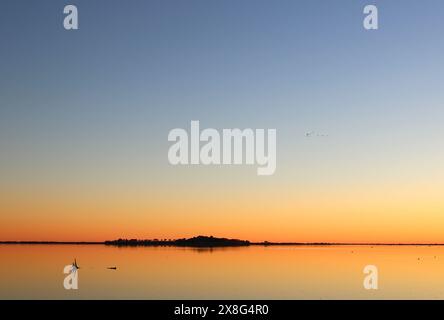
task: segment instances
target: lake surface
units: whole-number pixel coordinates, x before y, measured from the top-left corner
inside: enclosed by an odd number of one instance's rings
[[[116,247],[100,245],[0,245],[0,299],[444,299],[444,246],[272,246],[266,247],[260,246],[202,249],[175,247]],[[72,263],[75,257],[80,268],[78,272],[78,290],[64,290],[63,281],[66,276],[63,272],[64,266]],[[366,265],[376,265],[379,272],[379,290],[365,290],[363,286],[364,275],[363,270]],[[115,266],[117,270],[106,269]]]

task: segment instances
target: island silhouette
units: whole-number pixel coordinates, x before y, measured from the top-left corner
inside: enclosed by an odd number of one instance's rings
[[[214,247],[237,246],[247,246],[251,244],[249,241],[245,240],[222,238],[218,238],[211,236],[197,236],[195,237],[186,239],[186,238],[172,240],[170,239],[162,239],[164,240],[157,239],[149,240],[127,239],[121,239],[109,241],[105,241],[105,245],[124,246],[175,246],[198,247]]]
[[[127,246],[160,246],[193,247],[229,247],[252,246],[283,246],[287,245],[298,246],[351,246],[355,245],[378,246],[444,246],[444,243],[376,243],[366,242],[360,243],[352,242],[348,243],[340,242],[271,242],[267,241],[259,242],[253,242],[246,240],[223,238],[199,235],[191,238],[169,239],[123,239],[100,241],[0,241],[0,244],[18,245],[22,244],[47,245],[103,245],[124,247]]]

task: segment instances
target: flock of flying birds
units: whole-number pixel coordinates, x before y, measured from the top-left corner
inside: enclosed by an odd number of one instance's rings
[[[309,131],[305,133],[305,137],[309,138],[312,137],[327,137],[328,135],[329,134],[319,133],[318,133],[314,131]]]

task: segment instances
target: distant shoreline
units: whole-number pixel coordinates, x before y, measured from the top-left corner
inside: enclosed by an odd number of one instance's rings
[[[80,242],[60,241],[0,241],[0,245],[19,245],[23,244],[40,245],[103,245],[106,243],[104,242],[90,242],[88,241],[84,242]]]
[[[262,246],[266,247],[269,246],[444,246],[444,243],[334,243],[300,242],[250,242],[247,244],[237,245],[239,244],[221,244],[217,245],[211,244],[198,244],[200,245],[186,244],[163,243],[149,244],[123,245],[111,244],[106,241],[0,241],[0,245],[102,245],[120,247],[132,247],[130,246],[144,247],[216,247]]]

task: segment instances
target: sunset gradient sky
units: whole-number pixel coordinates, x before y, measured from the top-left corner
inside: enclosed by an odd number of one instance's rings
[[[79,9],[79,31],[63,30],[63,1],[7,1],[0,6],[0,240],[37,240],[92,241],[119,238],[178,238],[201,234],[241,238],[256,241],[360,242],[444,242],[444,18],[444,2],[438,0],[416,1],[370,1],[378,6],[380,30],[367,32],[362,26],[363,8],[369,1],[222,0],[72,1]],[[202,128],[277,128],[277,168],[274,176],[256,176],[256,166],[171,166],[168,162],[168,132],[175,127],[189,129],[190,120],[199,120]],[[313,131],[327,135],[307,138],[304,132]]]

